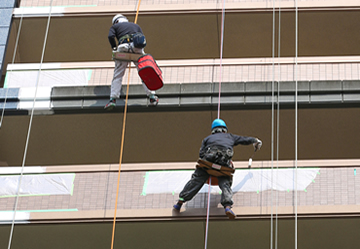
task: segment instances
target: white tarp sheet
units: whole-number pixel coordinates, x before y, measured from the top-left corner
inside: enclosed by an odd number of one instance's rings
[[[37,195],[71,195],[73,190],[73,185],[75,174],[73,173],[69,173],[67,174],[54,174],[32,175],[23,175],[20,189],[19,194],[20,196]],[[15,176],[11,175],[3,176],[0,175],[0,197],[7,197],[16,196],[20,177],[19,175]]]
[[[0,224],[10,224],[13,219],[14,219],[14,213],[13,211],[9,211],[3,212],[5,211],[0,211]],[[16,212],[15,217],[15,221],[24,221],[19,223],[29,223],[28,221],[30,217],[30,213],[28,212]],[[18,223],[20,222],[15,222]]]
[[[0,177],[1,175],[14,174],[19,174],[21,173],[22,167],[0,167]],[[23,173],[42,173],[46,172],[46,167],[36,166],[27,166],[23,168]]]
[[[272,189],[275,190],[282,191],[305,190],[315,179],[317,174],[319,174],[319,168],[302,168],[297,170],[297,185],[295,188],[295,169],[260,169],[236,170],[233,178],[233,182],[232,186],[233,192],[258,192]],[[159,172],[155,171],[156,172],[146,172],[142,195],[161,193],[179,193],[190,179],[193,171],[163,171]],[[222,192],[218,186],[211,186],[211,192],[214,193]],[[208,192],[208,186],[206,183],[199,192]]]
[[[60,70],[45,70],[41,71],[38,86],[41,87],[48,86],[46,87],[61,86],[79,86],[87,85],[91,77],[92,69],[74,69],[70,70],[62,69]],[[8,71],[6,75],[5,82],[5,87],[10,88],[32,87],[36,87],[39,71]]]

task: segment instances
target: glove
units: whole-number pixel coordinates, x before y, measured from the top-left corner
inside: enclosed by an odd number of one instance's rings
[[[254,143],[253,142],[254,149],[255,151],[260,150],[260,149],[262,145],[262,141],[260,139],[256,138],[257,141]]]

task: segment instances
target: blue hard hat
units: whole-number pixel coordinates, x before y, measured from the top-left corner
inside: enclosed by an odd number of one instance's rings
[[[212,123],[211,130],[213,130],[213,129],[218,127],[222,127],[227,129],[226,123],[221,119],[215,119]]]

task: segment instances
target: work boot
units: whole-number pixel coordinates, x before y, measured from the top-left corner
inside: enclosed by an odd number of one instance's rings
[[[180,200],[172,207],[176,210],[179,211],[180,211],[181,208],[184,202]]]
[[[111,98],[109,102],[105,105],[104,109],[109,111],[115,108],[116,104],[116,100],[112,98]]]
[[[236,215],[235,214],[231,209],[231,207],[227,206],[225,209],[225,213],[229,218],[230,219],[235,219]]]
[[[149,97],[150,105],[156,106],[157,105],[159,100],[158,96],[157,96],[154,94],[150,94]]]

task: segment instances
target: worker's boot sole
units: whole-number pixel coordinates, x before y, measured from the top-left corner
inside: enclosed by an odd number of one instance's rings
[[[228,219],[235,219],[236,216],[234,212],[230,209],[226,209],[225,211],[226,215],[230,218]]]

